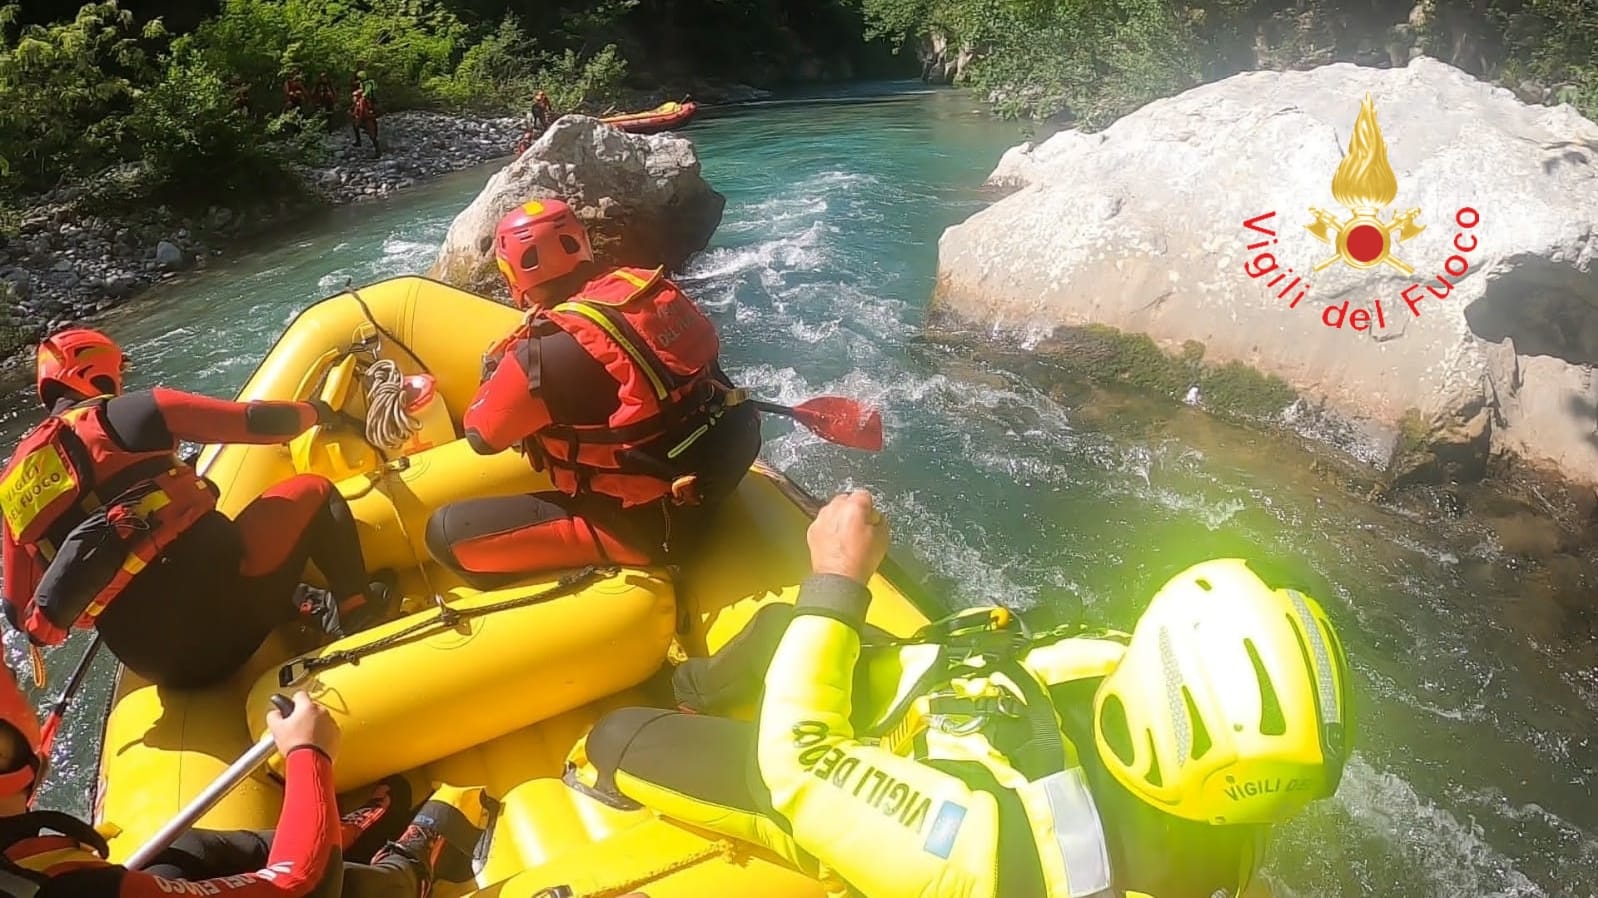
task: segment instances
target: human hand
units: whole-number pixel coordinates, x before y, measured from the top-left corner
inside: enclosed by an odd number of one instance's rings
[[[834,497],[817,515],[807,532],[813,573],[839,574],[865,585],[885,557],[890,537],[888,525],[874,507],[870,492],[858,490]]]
[[[327,710],[310,699],[307,693],[302,690],[293,695],[294,709],[286,718],[275,708],[268,712],[267,723],[280,754],[285,756],[295,748],[308,745],[320,750],[331,758],[335,756],[342,736],[337,722]]]

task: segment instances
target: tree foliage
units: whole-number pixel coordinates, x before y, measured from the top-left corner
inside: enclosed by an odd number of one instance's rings
[[[65,180],[111,181],[101,173],[115,166],[120,184],[130,163],[142,172],[150,189],[179,201],[210,202],[234,191],[275,192],[293,185],[295,165],[315,152],[314,124],[283,113],[283,83],[299,71],[309,87],[325,71],[345,105],[353,74],[362,70],[377,82],[379,103],[385,111],[421,106],[518,113],[526,110],[534,91],[545,90],[559,111],[607,111],[619,103],[630,75],[643,87],[707,76],[772,83],[796,77],[850,76],[867,45],[859,0],[124,0],[94,0],[68,16],[63,5],[34,6],[26,21],[20,5],[0,5],[0,187],[13,195],[47,189]],[[169,34],[160,16],[170,11],[184,24],[183,34]]]
[[[1341,60],[1380,65],[1403,65],[1414,51],[1435,56],[1483,77],[1500,79],[1514,87],[1527,78],[1551,89],[1552,99],[1572,101],[1590,115],[1598,113],[1598,5],[1588,0],[1395,0],[862,0],[868,29],[909,46],[935,34],[970,53],[973,61],[962,76],[967,83],[984,91],[1001,113],[1023,117],[1064,117],[1084,127],[1100,127],[1150,100],[1248,69],[1312,66]]]

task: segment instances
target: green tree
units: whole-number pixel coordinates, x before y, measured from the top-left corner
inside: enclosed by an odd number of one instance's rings
[[[47,186],[63,175],[85,175],[119,159],[126,147],[125,118],[143,91],[158,75],[141,42],[159,40],[165,33],[158,19],[137,27],[131,14],[113,2],[85,4],[70,22],[16,28],[17,5],[0,7],[0,168],[15,187],[32,188]]]

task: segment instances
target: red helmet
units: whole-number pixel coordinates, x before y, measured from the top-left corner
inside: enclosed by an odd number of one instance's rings
[[[526,291],[573,272],[583,261],[592,261],[593,257],[586,231],[568,205],[559,199],[531,200],[508,213],[498,224],[495,241],[495,254],[499,269],[509,284],[512,299],[519,308],[528,308],[532,303]]]
[[[46,386],[53,383],[78,395],[89,397],[107,394],[118,394],[122,392],[125,358],[119,346],[103,333],[91,329],[75,328],[59,332],[46,338],[38,345],[36,365],[36,383],[41,401],[50,404],[46,397]]]
[[[8,725],[22,735],[32,756],[21,766],[9,772],[0,772],[0,798],[27,792],[34,782],[40,762],[41,742],[41,732],[34,709],[20,689],[13,674],[4,663],[0,661],[0,728]]]

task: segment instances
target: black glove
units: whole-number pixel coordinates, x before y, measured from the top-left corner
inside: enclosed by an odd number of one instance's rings
[[[315,411],[317,424],[325,427],[336,428],[344,426],[345,422],[343,414],[333,408],[326,402],[319,398],[314,398],[307,401]]]

